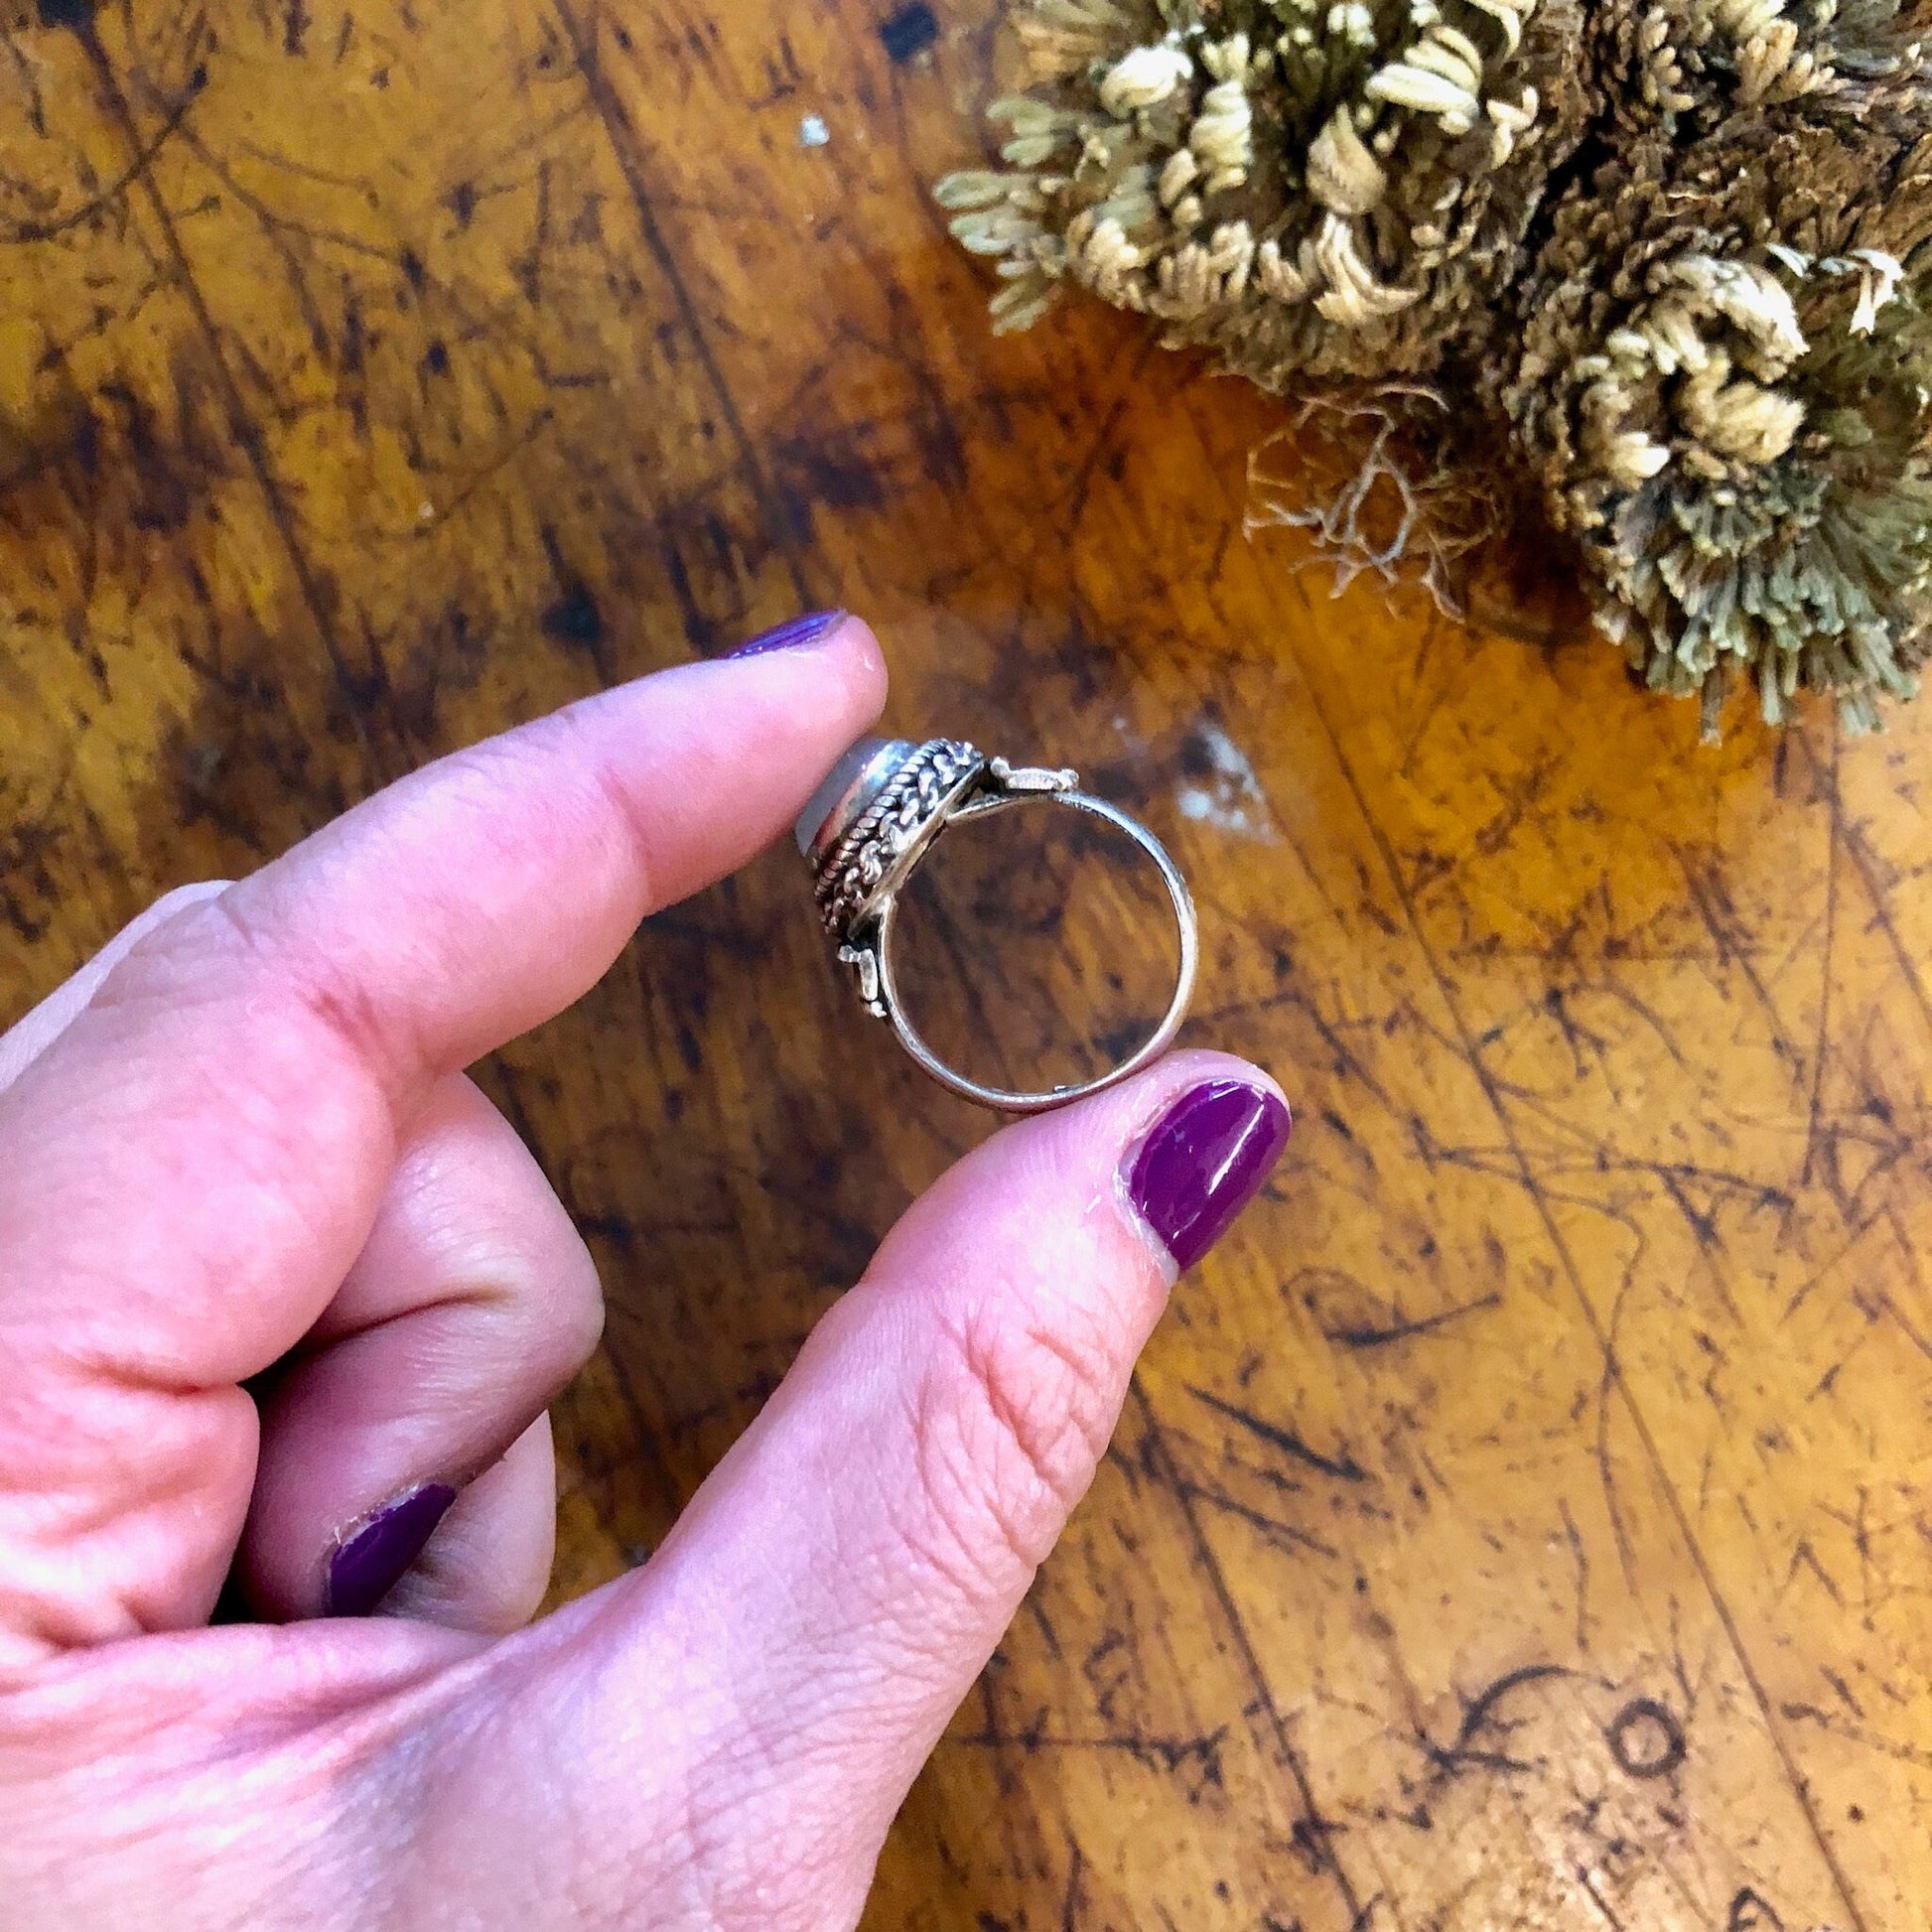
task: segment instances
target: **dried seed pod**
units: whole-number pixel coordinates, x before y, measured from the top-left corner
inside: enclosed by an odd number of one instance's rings
[[[1700,696],[1712,724],[1727,692],[1748,681],[1772,717],[1803,687],[1835,691],[1852,725],[1872,723],[1877,697],[1903,695],[1932,642],[1932,106],[1902,0],[1427,0],[1374,8],[1360,0],[1013,0],[1035,82],[1024,101],[998,103],[1010,170],[950,176],[939,192],[965,246],[1001,258],[996,327],[1028,327],[1067,285],[1158,321],[1166,344],[1201,345],[1266,389],[1362,431],[1364,480],[1413,462],[1399,537],[1444,594],[1443,559],[1468,552],[1479,526],[1521,503],[1576,540],[1597,618],[1652,689]],[[1362,551],[1352,511],[1289,515],[1361,565],[1392,569],[1395,551]]]
[[[1097,88],[1100,105],[1114,118],[1124,118],[1137,110],[1153,107],[1173,92],[1192,72],[1192,61],[1179,47],[1165,43],[1130,49],[1103,76]]]
[[[1306,168],[1309,194],[1324,207],[1344,215],[1365,214],[1380,203],[1388,185],[1385,170],[1362,140],[1347,106],[1339,106],[1310,147]]]

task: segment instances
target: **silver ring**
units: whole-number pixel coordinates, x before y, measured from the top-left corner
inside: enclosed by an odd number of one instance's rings
[[[1161,1054],[1174,1038],[1189,1004],[1198,964],[1198,924],[1187,885],[1165,848],[1148,829],[1107,801],[1081,791],[1073,769],[1015,768],[1005,759],[987,759],[968,743],[937,738],[924,743],[867,738],[854,745],[813,795],[796,824],[796,844],[812,868],[819,913],[870,1014],[890,1023],[901,1046],[928,1075],[958,1095],[999,1111],[1021,1114],[1043,1112],[1122,1082]],[[1040,1091],[1012,1091],[982,1085],[944,1064],[911,1027],[899,1002],[891,943],[900,895],[923,856],[949,824],[991,816],[1028,802],[1053,803],[1099,818],[1123,833],[1154,860],[1168,893],[1178,929],[1180,956],[1176,983],[1166,1013],[1149,1039],[1094,1080]]]

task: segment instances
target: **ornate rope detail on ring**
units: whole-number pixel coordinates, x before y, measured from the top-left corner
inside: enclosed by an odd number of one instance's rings
[[[1083,792],[1073,768],[1017,767],[1004,758],[987,759],[967,742],[937,739],[924,743],[867,738],[850,747],[801,811],[793,837],[810,867],[821,917],[867,1011],[891,1026],[899,1043],[921,1069],[955,1094],[1004,1112],[1033,1113],[1063,1105],[1129,1077],[1170,1045],[1185,1014],[1198,964],[1198,929],[1186,884],[1159,839],[1113,804]],[[1146,1040],[1093,1079],[1039,1089],[990,1087],[945,1064],[919,1035],[900,1004],[896,981],[894,935],[899,898],[926,851],[951,823],[983,820],[1031,801],[1045,802],[1101,820],[1139,847],[1159,870],[1174,914],[1179,950],[1175,985],[1167,1010]]]
[[[841,939],[850,929],[895,861],[913,842],[953,789],[984,766],[984,757],[968,742],[937,739],[922,744],[894,773],[880,793],[818,866],[814,892],[826,931]]]

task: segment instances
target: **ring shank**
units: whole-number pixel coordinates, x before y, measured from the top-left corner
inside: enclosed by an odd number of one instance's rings
[[[1071,788],[1048,791],[981,796],[959,806],[948,816],[947,824],[992,816],[1028,802],[1054,803],[1100,819],[1125,835],[1154,861],[1168,894],[1177,928],[1180,955],[1175,988],[1166,1012],[1150,1037],[1126,1058],[1092,1080],[1035,1092],[999,1089],[971,1080],[942,1062],[908,1022],[900,1003],[892,952],[898,894],[889,894],[878,909],[874,951],[878,962],[881,998],[899,1044],[928,1075],[961,1097],[1003,1112],[1026,1115],[1048,1111],[1123,1082],[1155,1059],[1172,1043],[1186,1013],[1198,967],[1199,942],[1195,909],[1185,882],[1164,846],[1145,826],[1103,799]]]

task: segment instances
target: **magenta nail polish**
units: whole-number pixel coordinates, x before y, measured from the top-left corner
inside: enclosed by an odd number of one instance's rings
[[[1291,1129],[1290,1111],[1274,1093],[1232,1078],[1201,1083],[1178,1097],[1157,1123],[1132,1162],[1127,1187],[1137,1209],[1165,1244],[1181,1272],[1190,1267],[1216,1242],[1272,1172],[1285,1148]]]
[[[379,1509],[339,1544],[328,1564],[325,1608],[333,1616],[362,1616],[370,1613],[418,1558],[458,1492],[444,1483],[426,1483]]]
[[[725,654],[730,658],[744,658],[810,644],[825,636],[847,615],[841,609],[805,614],[754,637]]]

